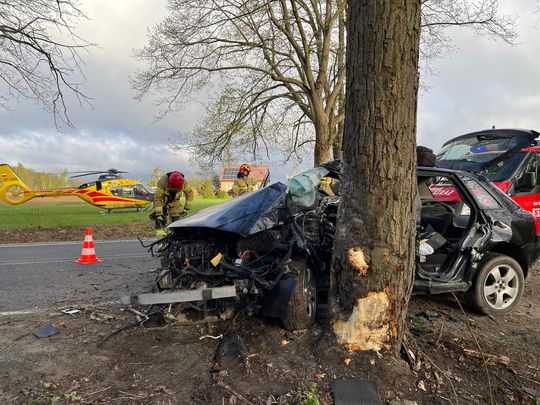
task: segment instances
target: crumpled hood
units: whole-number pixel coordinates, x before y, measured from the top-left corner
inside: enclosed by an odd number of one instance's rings
[[[204,209],[195,214],[179,220],[169,225],[169,228],[177,229],[186,228],[205,228],[234,233],[244,237],[274,227],[279,224],[279,209],[282,205],[281,202],[285,199],[287,186],[282,183],[278,182],[269,186],[251,193],[247,193],[237,198]]]

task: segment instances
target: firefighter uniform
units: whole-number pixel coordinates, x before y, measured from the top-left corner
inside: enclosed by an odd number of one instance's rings
[[[239,196],[247,192],[253,191],[253,188],[249,181],[248,183],[247,177],[242,176],[236,179],[233,185],[233,196]]]
[[[236,197],[248,192],[253,191],[253,187],[252,183],[248,181],[248,177],[251,171],[251,167],[247,164],[242,164],[239,169],[236,180],[233,185],[232,192],[233,197]]]
[[[161,177],[157,183],[157,187],[154,198],[154,217],[163,217],[163,222],[161,226],[167,225],[183,216],[187,215],[191,208],[194,195],[193,190],[186,182],[182,180],[181,188],[172,188],[169,183],[169,176],[176,172],[170,172]],[[180,199],[183,194],[185,197],[185,203],[182,211],[180,208]],[[156,223],[156,229],[159,228],[157,221]],[[160,234],[164,234],[164,232],[156,232]]]

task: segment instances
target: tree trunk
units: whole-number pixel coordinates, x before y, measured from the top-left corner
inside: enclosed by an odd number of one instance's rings
[[[330,161],[332,157],[332,134],[328,115],[322,113],[321,116],[316,116],[314,121],[316,141],[315,145],[314,156],[314,166]]]
[[[389,351],[396,353],[400,346],[414,271],[415,245],[415,227],[416,163],[415,143],[420,17],[420,0],[373,0],[359,1],[349,0],[348,28],[346,117],[343,144],[343,166],[341,190],[342,201],[339,209],[331,281],[331,304],[336,318],[333,327],[340,342],[352,349]]]
[[[341,159],[342,157],[342,146],[344,127],[344,122],[340,122],[336,127],[336,132],[333,139],[333,158],[336,159]]]

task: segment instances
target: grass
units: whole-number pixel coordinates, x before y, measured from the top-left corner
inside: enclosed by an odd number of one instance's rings
[[[115,210],[110,214],[103,210],[88,204],[67,204],[63,205],[57,204],[22,204],[17,206],[5,205],[0,205],[0,229],[20,229],[42,227],[82,226],[102,224],[114,224],[144,222],[150,221],[148,216],[152,211],[152,207],[144,212],[138,212],[134,209],[127,209]],[[210,199],[202,198],[194,198],[193,205],[191,211],[192,213],[216,204],[218,204],[226,200],[214,198]]]

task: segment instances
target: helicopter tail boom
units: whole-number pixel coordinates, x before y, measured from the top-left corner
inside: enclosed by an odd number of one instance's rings
[[[0,164],[0,199],[10,204],[15,205],[23,203],[35,197],[28,186],[23,182],[11,168],[8,164]]]

